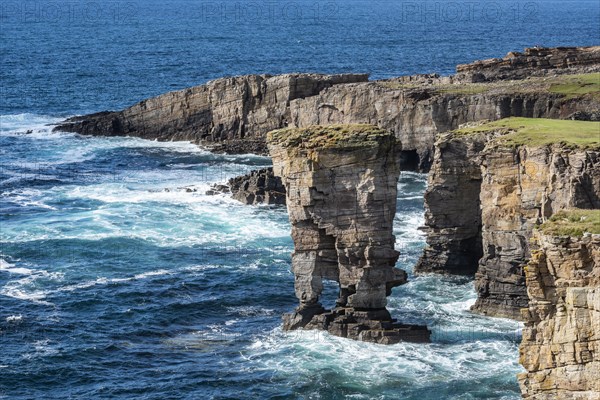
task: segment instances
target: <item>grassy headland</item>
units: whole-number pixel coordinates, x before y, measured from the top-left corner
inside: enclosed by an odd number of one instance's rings
[[[499,143],[511,146],[541,146],[555,144],[561,144],[582,149],[600,149],[600,122],[564,120],[529,118],[513,117],[496,121],[484,123],[477,126],[459,129],[452,132],[457,135],[465,135],[493,131],[505,131],[505,134],[497,139]]]
[[[560,211],[555,214],[546,222],[541,225],[539,229],[543,234],[558,236],[571,236],[580,237],[587,232],[594,234],[600,234],[600,210],[593,210],[571,209],[573,210]]]
[[[440,94],[453,94],[461,96],[467,96],[485,93],[498,94],[554,93],[562,95],[567,98],[577,98],[591,96],[600,102],[600,73],[590,73],[586,74],[561,75],[550,77],[532,77],[522,80],[512,80],[483,83],[445,83],[421,84],[413,82],[405,82],[390,80],[378,81],[379,85],[388,89],[401,90],[427,89]]]

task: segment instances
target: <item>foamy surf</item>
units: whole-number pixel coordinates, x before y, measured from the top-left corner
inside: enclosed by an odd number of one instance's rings
[[[468,309],[476,297],[471,282],[428,276],[412,277],[410,282],[395,289],[388,302],[391,313],[401,321],[427,323],[433,331],[433,345],[400,344],[383,349],[376,345],[348,341],[320,332],[280,332],[281,314],[294,309],[293,277],[289,270],[293,246],[285,207],[246,206],[225,195],[208,196],[204,193],[212,184],[270,163],[267,159],[251,156],[226,156],[210,154],[189,143],[164,143],[132,138],[92,138],[51,133],[44,127],[47,137],[40,141],[30,134],[0,135],[0,139],[22,144],[20,148],[7,154],[0,199],[7,214],[0,233],[3,245],[0,267],[0,295],[16,299],[1,321],[3,332],[37,327],[76,331],[68,342],[36,338],[21,350],[30,363],[61,355],[44,351],[58,343],[74,344],[75,353],[83,351],[90,360],[113,352],[127,359],[126,352],[147,349],[155,356],[178,354],[196,367],[220,359],[225,370],[244,369],[250,387],[256,376],[268,378],[270,382],[286,382],[286,387],[315,398],[339,386],[354,388],[343,393],[345,398],[380,398],[417,397],[422,390],[444,393],[443,385],[449,381],[469,387],[468,380],[479,379],[494,381],[493,371],[511,384],[502,393],[514,393],[513,376],[518,367],[504,360],[516,360],[518,326],[471,314]],[[424,244],[422,194],[426,184],[424,174],[403,174],[399,182],[398,211],[394,224],[397,249],[402,253],[398,265],[410,272]],[[332,305],[337,295],[336,284],[325,284],[324,305]],[[52,315],[36,314],[36,309],[53,310]],[[234,373],[232,379],[246,379]],[[36,349],[30,344],[39,339]],[[87,337],[78,345],[78,337]]]
[[[29,131],[34,132],[42,132],[49,133],[52,129],[54,124],[60,122],[63,118],[27,113],[23,113],[19,114],[12,114],[0,115],[0,133],[12,132],[13,133],[25,133]]]
[[[313,376],[321,371],[335,371],[335,376],[344,380],[361,382],[361,386],[372,387],[385,386],[393,382],[410,382],[416,391],[421,387],[427,387],[433,382],[446,383],[490,378],[512,372],[517,366],[517,361],[513,357],[517,345],[513,343],[493,343],[478,341],[451,345],[402,343],[388,346],[345,340],[320,331],[297,331],[284,333],[278,328],[267,335],[256,338],[244,351],[244,357],[253,367],[265,371],[277,371],[277,374],[295,376]],[[504,360],[489,366],[487,361],[491,357],[500,357]]]

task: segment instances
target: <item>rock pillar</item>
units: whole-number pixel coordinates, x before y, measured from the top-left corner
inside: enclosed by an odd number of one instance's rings
[[[295,292],[300,303],[295,312],[284,316],[284,329],[323,329],[340,336],[360,340],[382,343],[395,343],[402,340],[428,341],[429,333],[426,327],[395,324],[386,308],[386,299],[393,287],[406,283],[406,272],[394,267],[399,253],[394,249],[393,220],[395,214],[399,171],[396,155],[398,149],[393,134],[370,125],[336,125],[322,127],[318,126],[299,129],[290,128],[271,132],[268,136],[269,151],[273,159],[274,173],[281,177],[286,188],[287,204],[295,248],[292,258],[292,268],[295,278]],[[319,301],[325,279],[338,282],[340,289],[335,309],[329,311],[324,309]]]

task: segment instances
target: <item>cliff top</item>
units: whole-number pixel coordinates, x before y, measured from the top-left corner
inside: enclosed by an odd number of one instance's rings
[[[586,72],[592,70],[597,70],[597,65],[600,60],[600,46],[592,47],[563,47],[549,48],[537,47],[525,49],[525,53],[511,52],[504,57],[477,61],[469,64],[458,65],[456,69],[458,79],[475,82],[494,81],[512,79],[522,79],[534,75],[544,75],[551,74],[555,71],[569,69],[575,71]]]
[[[600,210],[590,210],[572,209],[574,210],[560,211],[555,214],[546,222],[540,226],[540,231],[545,234],[557,236],[574,236],[579,237],[588,232],[594,234],[600,234]]]
[[[600,122],[586,121],[563,120],[530,118],[513,117],[496,121],[484,123],[477,126],[464,128],[453,131],[452,133],[459,135],[497,131],[504,134],[498,139],[498,143],[511,146],[531,146],[538,147],[547,145],[558,144],[584,149],[595,149],[600,150]]]
[[[565,75],[551,79],[550,82],[549,92],[562,94],[568,97],[575,97],[582,95],[590,94],[597,98],[600,98],[600,73],[591,73],[587,74]]]
[[[286,128],[272,131],[268,133],[267,140],[269,144],[278,145],[288,148],[301,148],[305,149],[326,148],[362,148],[375,146],[379,144],[382,139],[389,139],[394,137],[392,133],[373,125],[359,124],[353,125],[344,125],[312,126],[304,128]]]
[[[397,78],[373,82],[387,89],[400,90],[429,90],[432,94],[465,96],[481,94],[517,94],[540,93],[554,93],[570,99],[574,98],[587,97],[600,101],[600,72],[592,73],[568,74],[539,77],[533,76],[525,79],[513,80],[504,80],[493,82],[478,83],[457,81],[451,82],[445,82],[443,78],[430,78],[413,81]]]

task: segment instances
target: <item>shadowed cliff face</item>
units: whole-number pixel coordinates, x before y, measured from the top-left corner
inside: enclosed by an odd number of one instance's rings
[[[585,234],[581,236],[547,234],[536,230],[533,242],[535,249],[526,269],[527,290],[529,298],[529,307],[523,310],[525,325],[520,351],[520,362],[528,372],[519,374],[519,382],[524,399],[597,399],[600,392],[600,309],[600,235]],[[600,213],[595,217],[600,220]]]
[[[484,152],[489,136],[485,134],[472,134],[468,140],[447,135],[441,137],[436,146],[434,161],[428,177],[428,187],[425,193],[425,224],[428,229],[427,246],[414,270],[419,273],[428,272],[464,275],[473,275],[477,271],[478,263],[482,256],[480,195],[481,191],[481,168]]]
[[[534,227],[559,210],[575,207],[589,209],[600,208],[600,151],[563,145],[509,145],[500,140],[507,131],[490,131],[467,134],[451,134],[443,136],[436,144],[436,156],[429,179],[430,185],[426,194],[426,224],[429,229],[427,239],[428,245],[416,268],[416,272],[462,273],[475,273],[475,285],[479,298],[471,310],[482,314],[520,319],[520,309],[527,306],[524,268],[530,257],[529,241]]]
[[[292,268],[295,278],[295,291],[300,304],[295,312],[284,317],[284,329],[324,329],[338,336],[387,344],[404,340],[427,341],[430,333],[425,327],[395,325],[386,307],[386,298],[394,287],[406,282],[406,273],[394,267],[399,254],[394,248],[395,239],[392,233],[399,173],[394,135],[373,126],[352,125],[300,129],[286,129],[269,133],[269,149],[273,159],[275,174],[281,177],[286,188],[287,205],[295,248],[292,257]],[[321,306],[320,297],[323,287],[322,279],[334,280],[339,283],[340,290],[335,309],[328,311]]]
[[[362,74],[328,75],[308,74],[291,74],[278,76],[254,75],[221,79],[188,89],[169,93],[143,101],[122,111],[106,112],[73,118],[60,125],[56,129],[89,135],[130,136],[161,140],[188,140],[221,152],[266,154],[266,132],[288,126],[303,127],[320,124],[373,124],[390,131],[400,140],[406,153],[404,166],[409,169],[428,170],[431,162],[433,145],[438,133],[457,128],[460,124],[485,119],[494,120],[511,116],[542,118],[566,118],[577,112],[583,115],[600,109],[600,101],[596,98],[579,94],[572,96],[550,91],[551,84],[542,77],[527,81],[504,81],[542,74],[574,73],[600,70],[600,47],[535,50],[528,50],[521,58],[509,54],[508,59],[488,60],[459,67],[460,74],[450,77],[431,75],[406,77],[385,81],[367,82],[369,76]],[[473,82],[484,81],[481,85]]]

